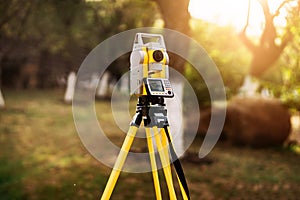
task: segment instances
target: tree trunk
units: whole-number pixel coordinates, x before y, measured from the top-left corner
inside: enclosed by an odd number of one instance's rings
[[[247,48],[248,48],[252,55],[252,59],[250,64],[250,68],[249,75],[259,77],[266,71],[271,68],[278,59],[283,51],[285,47],[291,39],[291,34],[287,27],[286,35],[280,38],[282,42],[280,44],[276,44],[276,39],[278,39],[278,36],[276,28],[274,24],[274,19],[277,15],[286,2],[285,1],[279,6],[274,14],[271,13],[269,7],[267,0],[258,0],[263,10],[265,19],[265,25],[262,34],[261,33],[259,44],[255,44],[246,36],[246,31],[248,27],[248,19],[247,21],[245,26],[243,30],[240,35],[241,40]],[[249,20],[249,11],[248,12],[248,18]]]
[[[122,79],[120,79],[121,83],[120,81],[120,92],[124,94],[128,94],[129,92],[129,77],[127,74],[126,76],[122,76]]]
[[[255,78],[250,75],[246,75],[244,79],[243,85],[241,86],[239,90],[239,94],[240,96],[249,97],[257,95],[258,90],[259,86],[259,82]]]
[[[1,91],[2,85],[2,61],[3,55],[1,52],[0,57],[0,108],[4,108],[5,106],[5,102]]]
[[[177,31],[189,36],[190,34],[190,26],[189,28],[190,15],[188,11],[189,0],[154,0],[157,4],[161,12],[162,17],[164,21],[164,27],[172,30]],[[181,73],[185,70],[184,69],[185,60],[175,54],[168,52],[170,59],[169,65]],[[182,48],[186,48],[189,44],[179,44],[179,43],[175,45],[183,46],[182,47]]]
[[[175,30],[183,33],[189,35],[190,33],[190,29],[189,25],[190,15],[188,11],[189,1],[190,0],[154,0],[157,4],[160,10],[165,24],[165,28],[167,28]]]
[[[5,104],[4,99],[0,88],[0,108],[4,108],[5,106]]]
[[[100,79],[97,90],[96,94],[97,98],[103,98],[107,97],[108,90],[109,86],[109,83],[110,73],[106,71],[105,73],[104,71],[104,73]]]
[[[64,99],[65,102],[67,103],[71,103],[73,99],[75,89],[76,77],[76,73],[72,71],[72,72],[69,73],[67,81],[67,85],[65,94]]]
[[[174,147],[178,156],[180,157],[180,156],[184,155],[184,149],[185,151],[184,144],[184,123],[182,107],[183,105],[183,93],[184,83],[179,78],[172,76],[172,71],[170,75],[170,80],[172,83],[172,88],[173,90],[181,104],[181,106],[180,107],[179,102],[176,101],[175,97],[171,99],[166,98],[166,102],[168,113],[168,117],[170,125],[170,130],[172,134],[173,139]]]
[[[154,0],[157,4],[161,12],[162,17],[164,21],[165,27],[172,30],[177,31],[189,36],[190,34],[190,26],[189,28],[190,15],[188,11],[189,0]],[[172,135],[174,139],[174,147],[179,156],[182,156],[184,153],[184,129],[182,121],[177,116],[183,116],[182,110],[179,108],[177,103],[174,98],[167,101],[168,115],[170,122],[170,127]],[[185,59],[171,52],[168,52],[169,58],[170,58],[169,63],[170,67],[176,69],[179,73],[183,74],[184,70],[185,63]],[[181,103],[183,102],[183,89],[184,85],[183,80],[180,80],[180,78],[173,78],[171,72],[170,77],[172,85],[174,91]],[[188,49],[189,44],[174,40],[174,43],[171,45],[176,45],[177,48]]]

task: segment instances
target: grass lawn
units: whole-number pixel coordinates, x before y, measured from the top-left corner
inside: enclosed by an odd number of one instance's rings
[[[62,103],[63,91],[58,90],[34,91],[20,91],[4,90],[3,94],[6,101],[6,109],[0,111],[0,200],[27,199],[45,200],[60,199],[99,199],[104,188],[111,170],[91,156],[81,143],[75,128],[72,116],[72,106]],[[195,200],[204,199],[300,199],[300,156],[286,149],[281,148],[267,149],[253,149],[246,147],[235,147],[219,142],[206,159],[211,162],[194,163],[183,159],[182,164],[185,171],[191,195],[191,199]],[[122,173],[118,181],[111,199],[123,200],[155,199],[151,173],[139,174]],[[96,101],[96,108],[103,111],[96,114],[100,120],[109,122],[111,118],[110,101]],[[124,137],[113,137],[114,132],[119,130],[108,123],[102,123],[112,136],[115,143],[122,144]],[[193,144],[187,151],[191,154],[196,154],[199,150],[201,143],[201,139],[197,137]],[[161,182],[164,199],[168,199],[166,185],[163,178]]]

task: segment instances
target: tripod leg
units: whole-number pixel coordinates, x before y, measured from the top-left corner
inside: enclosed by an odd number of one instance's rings
[[[113,169],[110,175],[109,179],[107,183],[104,191],[102,195],[101,200],[109,200],[116,183],[120,174],[121,170],[123,166],[129,151],[135,136],[138,129],[138,127],[134,126],[130,126],[129,130],[124,141],[116,161]]]
[[[168,157],[166,155],[167,148],[163,148],[160,136],[158,130],[159,129],[155,126],[153,127],[155,139],[160,157],[163,168],[164,173],[168,188],[170,197],[170,200],[175,200],[177,199],[176,194],[174,188],[171,171],[170,164]]]
[[[162,128],[160,132],[161,137],[162,147],[163,147],[163,151],[165,155],[166,160],[171,161],[169,156],[168,145],[168,141],[166,135],[165,136],[164,131]],[[166,166],[170,172],[172,172],[171,165],[169,164],[170,165]]]
[[[151,165],[153,178],[155,191],[157,200],[161,200],[162,199],[161,195],[161,191],[160,187],[158,174],[156,162],[155,157],[153,143],[150,131],[150,128],[145,128],[146,132],[147,141],[149,153]]]
[[[171,171],[171,166],[169,162],[170,162],[170,160],[168,148],[168,143],[167,139],[163,133],[164,133],[162,128],[160,132],[162,147],[163,147],[163,151],[165,158],[168,162],[168,165],[165,167],[169,168],[167,169]]]
[[[169,156],[168,147],[168,141],[164,133],[164,131],[162,128],[160,132],[161,138],[161,140],[164,151],[166,158],[166,159],[170,160]]]
[[[162,129],[161,128],[161,132],[163,144],[167,145],[167,141],[169,142],[171,153],[175,158],[171,158],[177,160],[174,160],[173,159],[176,170],[176,176],[180,187],[181,193],[183,197],[184,200],[189,200],[189,194],[187,186],[185,179],[183,180],[184,177],[180,177],[182,178],[181,180],[178,174],[178,170],[182,171],[182,172],[179,173],[182,173],[181,176],[183,175],[184,176],[183,172],[180,164],[178,159],[174,148],[172,142],[173,141],[169,126],[167,126]],[[183,185],[182,181],[184,181],[185,187]],[[178,169],[179,168],[181,169]]]

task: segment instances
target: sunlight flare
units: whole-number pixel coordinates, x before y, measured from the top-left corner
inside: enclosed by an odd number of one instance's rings
[[[238,33],[243,29],[246,24],[247,20],[248,6],[248,0],[225,0],[227,1],[213,0],[208,1],[202,0],[190,0],[189,11],[192,17],[197,19],[201,19],[208,22],[217,24],[221,26],[225,26],[229,25],[235,28]],[[249,25],[247,31],[248,35],[260,35],[261,32],[264,25],[264,16],[263,11],[260,5],[257,0],[250,0],[250,8]],[[274,19],[276,26],[285,26],[286,23],[285,18],[286,13],[283,8],[279,16]],[[269,1],[269,5],[271,12],[275,11],[283,0],[273,0]]]

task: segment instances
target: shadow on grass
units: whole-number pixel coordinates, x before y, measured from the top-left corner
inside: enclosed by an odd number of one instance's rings
[[[24,187],[22,181],[23,177],[22,172],[23,167],[21,162],[17,162],[11,163],[9,159],[7,158],[1,158],[0,161],[0,167],[1,165],[0,172],[0,195],[1,199],[5,200],[14,199],[27,199],[27,197],[26,193],[23,189]]]

